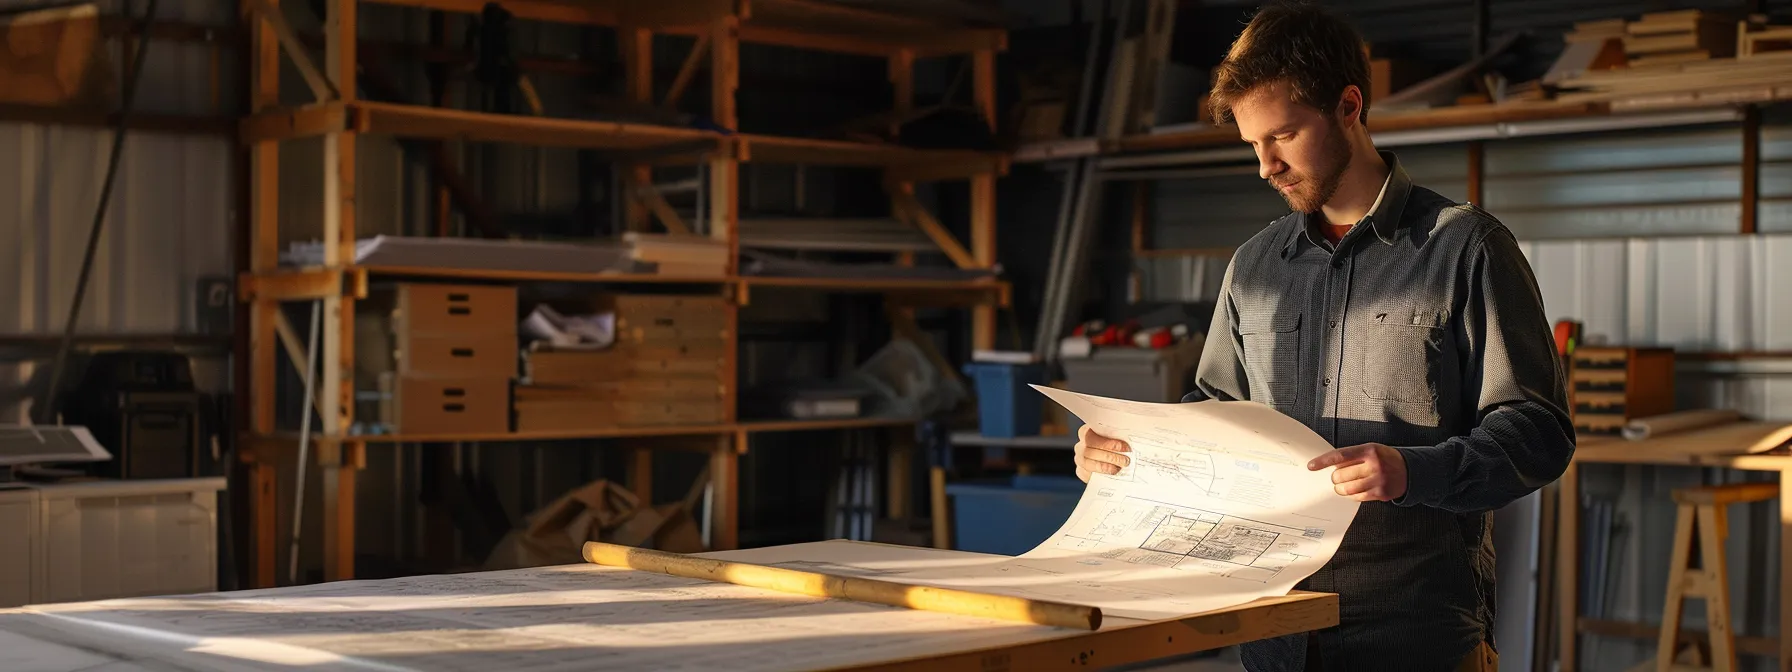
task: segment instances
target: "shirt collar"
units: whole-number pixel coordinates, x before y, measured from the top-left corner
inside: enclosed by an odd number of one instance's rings
[[[1378,196],[1365,220],[1370,224],[1379,240],[1385,244],[1392,245],[1401,226],[1402,215],[1413,184],[1394,152],[1383,150],[1377,152],[1389,168],[1388,175]],[[1296,229],[1283,250],[1291,254],[1296,251],[1301,242],[1318,246],[1311,238],[1316,213],[1296,213]]]

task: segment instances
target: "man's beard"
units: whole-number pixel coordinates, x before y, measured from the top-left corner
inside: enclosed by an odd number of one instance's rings
[[[1334,196],[1341,183],[1341,178],[1351,160],[1351,148],[1337,124],[1333,124],[1326,138],[1322,155],[1332,163],[1320,167],[1320,172],[1314,176],[1284,173],[1269,180],[1276,192],[1283,197],[1291,209],[1297,212],[1316,212]],[[1294,182],[1300,183],[1292,191],[1284,190],[1280,186]]]

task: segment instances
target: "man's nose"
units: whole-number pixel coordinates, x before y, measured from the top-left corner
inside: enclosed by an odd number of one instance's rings
[[[1259,174],[1261,179],[1268,180],[1272,177],[1279,174],[1285,170],[1285,166],[1273,152],[1265,150],[1258,150],[1259,164]]]

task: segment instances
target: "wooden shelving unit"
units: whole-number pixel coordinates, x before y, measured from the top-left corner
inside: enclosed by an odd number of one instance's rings
[[[1585,102],[1546,100],[1446,107],[1417,111],[1380,112],[1372,114],[1368,126],[1371,133],[1465,129],[1499,124],[1602,119],[1703,112],[1734,108],[1739,104],[1702,102],[1666,103],[1648,106],[1615,107],[1607,102]],[[1091,155],[1110,156],[1137,156],[1173,152],[1214,149],[1237,149],[1249,152],[1234,128],[1227,126],[1121,136],[1113,139],[1083,138],[1041,141],[1017,148],[1011,159],[1014,163],[1052,161]],[[1654,123],[1644,123],[1624,128],[1663,128],[1696,121],[1677,122],[1671,118]],[[1749,103],[1768,104],[1791,98],[1792,94],[1782,94],[1772,100],[1754,101]],[[1792,85],[1792,77],[1787,77],[1787,84]]]
[[[1372,113],[1368,125],[1372,132],[1384,132],[1461,127],[1500,123],[1586,118],[1611,114],[1607,105],[1596,103],[1559,103],[1551,101],[1509,103],[1496,105],[1469,105],[1408,112],[1391,112]],[[1225,127],[1152,135],[1138,135],[1125,137],[1113,143],[1113,149],[1120,152],[1146,152],[1210,148],[1243,145],[1235,128]]]
[[[1009,300],[1008,284],[995,279],[963,281],[750,276],[739,273],[739,163],[753,162],[882,168],[894,211],[904,212],[962,269],[994,267],[995,180],[1009,162],[1001,153],[937,150],[737,132],[738,47],[743,41],[886,58],[898,108],[911,106],[914,58],[951,55],[971,58],[976,107],[993,128],[995,116],[995,52],[1006,47],[1006,32],[806,0],[695,0],[684,2],[505,0],[497,2],[518,20],[614,27],[623,55],[629,97],[653,103],[651,40],[655,34],[695,36],[697,47],[681,70],[679,90],[706,57],[713,123],[734,133],[633,123],[501,114],[359,99],[357,11],[363,2],[477,15],[487,0],[327,0],[321,63],[314,62],[272,0],[241,0],[250,58],[250,113],[238,123],[237,135],[248,148],[250,172],[249,267],[239,285],[252,324],[246,361],[251,422],[241,450],[252,488],[250,586],[273,586],[285,554],[275,515],[291,495],[276,493],[276,466],[291,464],[297,433],[277,430],[275,375],[283,349],[296,363],[304,353],[279,309],[281,302],[322,302],[318,360],[323,364],[313,400],[321,423],[312,453],[321,474],[323,573],[327,581],[354,578],[356,478],[370,447],[380,444],[663,437],[669,449],[706,451],[713,490],[712,546],[719,550],[737,546],[737,461],[751,433],[901,427],[916,419],[876,417],[833,420],[739,420],[736,375],[739,311],[754,287],[880,293],[895,305],[969,305],[973,313],[973,347],[994,344],[994,309]],[[560,432],[354,434],[355,384],[355,307],[367,297],[372,278],[515,284],[534,282],[677,285],[727,299],[724,422],[683,426],[635,426]],[[728,244],[726,273],[715,277],[547,272],[355,264],[356,139],[377,134],[402,138],[591,149],[616,162],[628,186],[644,185],[654,165],[705,165],[708,236]],[[315,267],[295,268],[280,265],[280,142],[302,138],[323,141],[323,259]],[[909,197],[914,181],[969,180],[971,240],[961,245]],[[281,105],[279,72],[290,65],[299,72],[314,98],[304,105]],[[651,450],[635,449],[632,488],[650,498]],[[658,216],[647,203],[629,202],[628,229],[645,232]]]

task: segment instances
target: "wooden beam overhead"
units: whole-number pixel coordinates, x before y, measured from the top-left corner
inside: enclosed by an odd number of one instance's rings
[[[1367,124],[1372,133],[1560,119],[1584,118],[1608,113],[1609,107],[1602,103],[1579,103],[1571,104],[1545,102],[1521,104],[1460,106],[1415,112],[1387,113],[1372,113]],[[1117,148],[1123,152],[1167,151],[1232,146],[1245,147],[1235,127],[1228,125],[1192,131],[1124,137],[1117,140]]]
[[[318,136],[346,128],[349,112],[348,105],[340,101],[314,104],[296,108],[277,108],[247,116],[240,124],[240,140],[245,143],[287,140]]]
[[[968,150],[925,150],[890,144],[876,144],[836,140],[748,134],[736,135],[748,150],[747,162],[900,168],[908,175],[935,175],[937,180],[999,172],[1006,167],[1006,157],[1003,153]]]
[[[557,23],[642,28],[663,34],[695,37],[706,33],[713,19],[731,15],[740,17],[740,40],[744,42],[865,55],[886,56],[907,48],[920,57],[968,53],[986,49],[1000,51],[1007,48],[1007,32],[998,28],[967,27],[926,18],[810,0],[755,0],[735,9],[733,0],[597,0],[576,3],[569,0],[492,0],[519,20]],[[382,4],[470,14],[482,12],[487,0],[367,0]]]
[[[12,104],[0,104],[0,121],[23,123],[115,128],[119,116],[115,111],[86,107],[78,108]],[[155,114],[133,112],[128,119],[128,128],[134,132],[149,132],[206,135],[231,135],[238,130],[240,119],[236,117],[215,117]]]
[[[308,374],[306,368],[307,363],[311,361],[308,357],[309,349],[307,343],[301,340],[285,312],[276,310],[275,315],[276,332],[294,372],[302,378]],[[323,411],[321,399],[323,390],[316,389],[309,400],[315,412],[321,415]]]
[[[718,19],[735,14],[735,0],[608,0],[607,4],[614,5],[613,12],[619,25],[657,30],[670,27],[706,25]]]
[[[353,105],[357,113],[357,128],[364,133],[387,134],[403,137],[421,137],[530,145],[643,151],[672,148],[684,148],[694,144],[713,146],[716,152],[725,150],[725,137],[703,130],[652,125],[487,113],[419,106],[358,101]]]
[[[368,290],[367,272],[363,269],[353,269],[345,274],[342,270],[323,269],[290,270],[268,273],[244,273],[239,279],[239,298],[244,301],[268,300],[277,302],[315,300],[331,297],[343,297],[366,298]]]
[[[249,0],[250,6],[256,15],[272,29],[280,44],[297,69],[319,103],[340,98],[336,87],[317,65],[280,9],[266,0]]]
[[[710,34],[705,33],[698,36],[691,50],[682,64],[663,100],[662,107],[674,108],[693,79],[697,71],[705,60],[710,42]]]
[[[634,198],[647,207],[654,216],[670,233],[687,235],[692,233],[690,228],[670,205],[666,198],[655,188],[650,184],[642,184],[636,183],[634,187]]]
[[[620,25],[619,16],[610,2],[580,2],[549,0],[367,0],[372,3],[467,14],[480,14],[487,4],[495,4],[519,19],[524,20],[557,23],[610,26]]]
[[[898,217],[921,230],[961,269],[984,268],[969,251],[953,237],[949,231],[910,194],[900,190],[891,190],[892,207]]]

